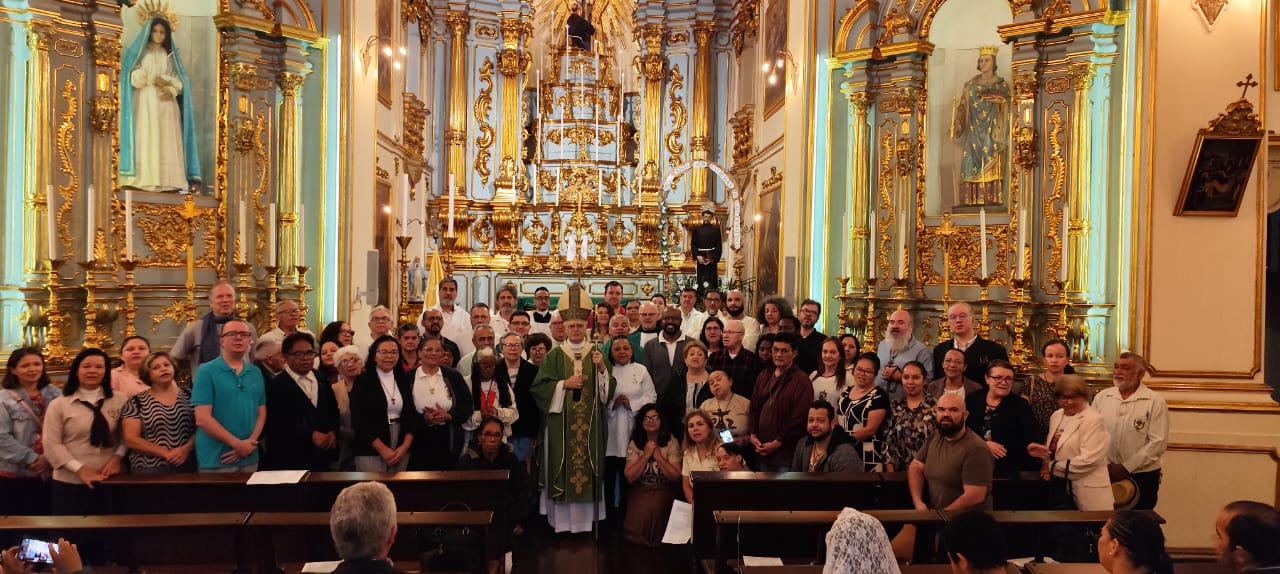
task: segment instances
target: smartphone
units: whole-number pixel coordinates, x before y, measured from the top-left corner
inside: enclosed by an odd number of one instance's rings
[[[57,549],[56,544],[36,539],[28,538],[24,538],[21,543],[18,556],[20,560],[30,563],[37,563],[52,564],[52,559],[50,548]]]
[[[732,433],[729,429],[723,429],[719,431],[719,435],[722,442],[725,443],[733,442],[734,439]]]

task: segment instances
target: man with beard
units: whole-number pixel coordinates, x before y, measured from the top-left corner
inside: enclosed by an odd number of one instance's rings
[[[550,336],[550,323],[552,318],[553,312],[550,308],[550,294],[548,289],[544,287],[538,287],[534,293],[534,302],[535,306],[534,310],[530,312],[530,316],[532,323],[530,332],[535,333],[542,333]]]
[[[950,339],[939,344],[932,350],[933,364],[939,367],[930,375],[935,379],[944,376],[941,367],[948,349],[956,349],[964,353],[966,365],[964,375],[970,380],[978,382],[985,387],[984,378],[989,363],[994,360],[1008,361],[1008,351],[996,342],[981,338],[974,329],[974,314],[971,306],[966,302],[957,302],[948,309],[947,319],[952,335]]]
[[[810,405],[807,421],[807,436],[798,443],[792,459],[791,467],[792,471],[826,472],[862,471],[862,461],[855,448],[855,443],[847,432],[833,433],[835,416],[835,406],[824,400],[816,400]]]
[[[631,340],[633,349],[641,349],[651,341],[658,337],[662,327],[659,323],[662,311],[659,306],[651,302],[646,302],[641,304],[639,312],[640,320],[640,326],[638,330],[631,335]]]
[[[191,373],[195,373],[200,365],[218,358],[221,352],[219,332],[223,325],[235,318],[235,289],[227,282],[218,282],[211,287],[208,293],[208,298],[210,310],[209,314],[187,325],[174,343],[171,354],[175,359],[189,361]],[[257,338],[256,330],[249,324],[249,330],[253,338]]]
[[[512,314],[516,308],[517,295],[515,287],[511,285],[507,285],[499,289],[496,295],[496,313],[491,316],[488,323],[494,330],[497,338],[501,338],[510,329],[509,324]]]
[[[643,346],[643,354],[645,358],[643,363],[649,371],[657,394],[661,395],[675,373],[684,369],[684,345],[689,339],[681,332],[681,314],[679,309],[669,308],[663,313],[661,334]]]
[[[462,356],[458,345],[446,337],[442,336],[442,329],[444,325],[444,319],[441,310],[436,308],[431,308],[424,311],[421,321],[424,333],[428,337],[435,337],[440,339],[443,347],[450,352],[454,359],[449,366],[456,369],[457,363],[457,359]]]
[[[882,365],[875,382],[889,394],[891,400],[903,399],[904,393],[901,385],[902,375],[901,366],[911,361],[918,361],[924,365],[926,373],[933,373],[933,358],[929,348],[918,340],[913,338],[913,318],[906,310],[897,310],[890,315],[889,324],[883,340],[879,343],[877,353]]]
[[[994,458],[982,438],[966,429],[967,412],[964,401],[954,394],[942,395],[934,409],[938,432],[930,436],[908,467],[909,490],[916,510],[933,510],[961,511],[977,508],[988,512],[992,511],[991,489],[994,469]],[[926,481],[928,485],[929,499],[927,505],[923,497]]]
[[[743,322],[744,332],[742,347],[755,353],[761,330],[758,320],[745,314],[745,295],[740,289],[729,290],[726,296],[724,309],[725,315],[724,319],[731,319]]]
[[[744,348],[743,343],[745,329],[741,320],[729,319],[724,324],[722,344],[723,348],[712,353],[708,359],[708,371],[723,371],[730,376],[734,393],[750,399],[752,395],[755,382],[762,368],[761,360],[752,352]]]
[[[814,369],[816,370],[820,364],[820,355],[822,346],[827,336],[816,328],[821,312],[821,304],[812,299],[806,299],[799,304],[798,319],[800,324],[799,333],[802,341],[803,355],[814,360]]]
[[[441,311],[443,320],[443,326],[440,332],[442,337],[453,342],[469,342],[471,338],[471,323],[469,313],[457,304],[458,282],[452,278],[445,278],[438,284],[438,303],[429,308]]]
[[[1148,369],[1144,358],[1136,353],[1122,352],[1114,365],[1114,386],[1099,392],[1093,400],[1092,405],[1102,417],[1111,438],[1108,469],[1112,483],[1131,477],[1138,487],[1139,494],[1135,509],[1153,509],[1157,502],[1160,483],[1162,458],[1167,448],[1169,423],[1168,406],[1163,397],[1141,383]]]
[[[722,309],[723,295],[720,291],[714,290],[708,290],[703,298],[705,313],[710,317],[719,317]]]

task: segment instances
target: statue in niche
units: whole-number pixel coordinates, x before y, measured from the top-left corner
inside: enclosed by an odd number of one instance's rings
[[[690,229],[690,244],[696,263],[696,279],[698,287],[707,291],[719,289],[717,266],[722,256],[723,233],[720,226],[714,220],[715,207],[711,202],[705,202],[701,209],[702,222]]]
[[[428,273],[424,266],[420,256],[415,256],[409,267],[408,273],[409,279],[409,300],[412,302],[421,302],[427,289]]]
[[[1011,89],[1005,78],[996,75],[998,46],[981,46],[976,67],[979,73],[966,81],[961,94],[953,99],[950,137],[960,140],[962,153],[959,188],[959,203],[963,206],[1001,205],[1007,166]]]
[[[123,186],[150,191],[185,191],[201,181],[200,168],[193,117],[189,96],[190,81],[173,40],[171,19],[152,11],[144,11],[145,25],[125,54],[122,63],[128,82],[121,94],[120,151],[120,173]]]

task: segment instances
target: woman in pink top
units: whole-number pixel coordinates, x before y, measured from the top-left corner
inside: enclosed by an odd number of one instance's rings
[[[147,390],[148,386],[141,381],[140,370],[143,362],[150,353],[149,341],[141,336],[134,335],[126,338],[123,342],[121,353],[122,364],[111,371],[111,387],[114,392],[119,393],[126,399],[134,395]]]

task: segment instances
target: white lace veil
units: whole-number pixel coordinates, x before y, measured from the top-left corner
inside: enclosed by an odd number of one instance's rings
[[[823,573],[828,574],[900,574],[900,570],[893,552],[889,538],[879,521],[873,517],[851,508],[844,508],[826,538],[827,551]]]

